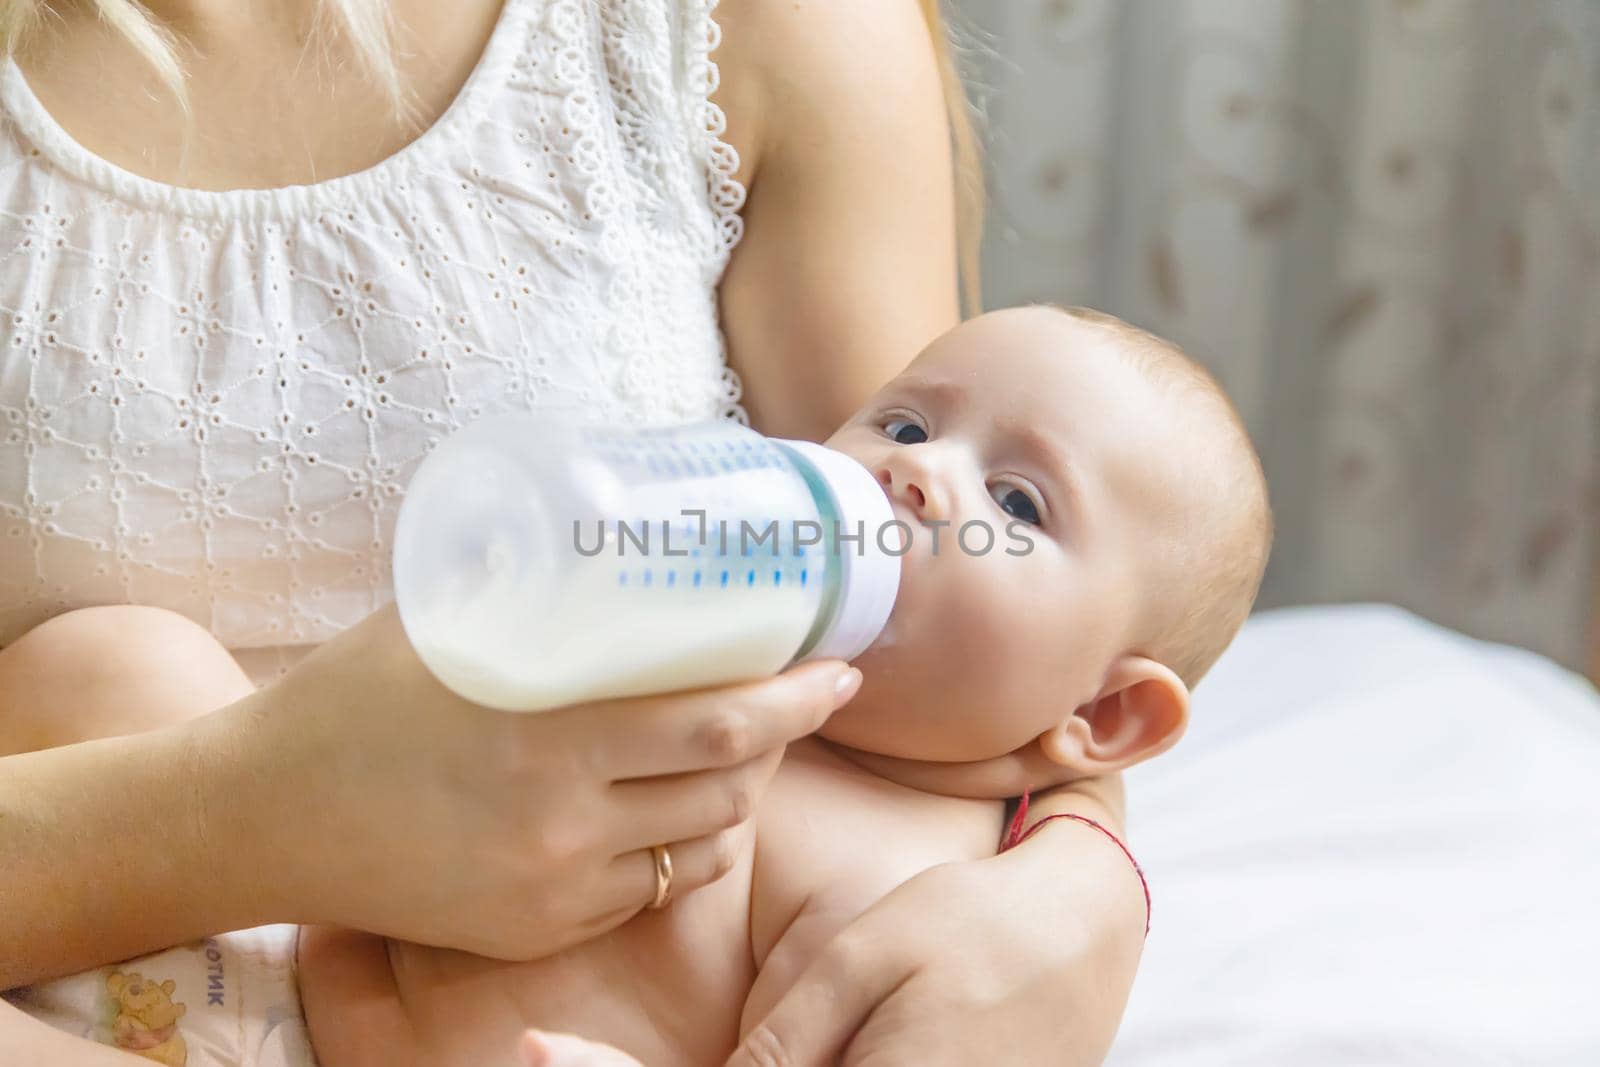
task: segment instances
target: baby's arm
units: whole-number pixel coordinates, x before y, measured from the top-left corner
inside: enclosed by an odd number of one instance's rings
[[[940,863],[993,856],[1002,830],[1004,802],[936,796],[893,784],[842,759],[813,740],[792,743],[758,815],[755,867],[751,892],[751,935],[758,976],[746,1000],[740,1027],[742,1038],[779,1000],[829,941],[875,903],[914,876]]]

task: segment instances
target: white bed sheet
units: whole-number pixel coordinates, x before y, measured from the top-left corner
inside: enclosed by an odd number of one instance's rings
[[[1110,1064],[1116,1067],[1324,1067],[1383,1064],[1600,1066],[1600,697],[1580,678],[1529,652],[1474,641],[1386,605],[1287,609],[1256,616],[1197,692],[1190,733],[1173,752],[1128,773],[1130,833],[1151,882],[1155,910],[1145,957]]]

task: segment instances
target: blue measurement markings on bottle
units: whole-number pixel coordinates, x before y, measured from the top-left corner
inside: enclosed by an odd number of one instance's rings
[[[821,549],[819,545],[797,545],[798,531],[778,520],[749,518],[725,519],[703,513],[671,525],[663,518],[634,520],[634,530],[648,529],[658,540],[652,540],[639,562],[625,563],[617,572],[617,586],[639,590],[723,590],[780,588],[787,582],[805,588],[809,583],[809,571]],[[740,478],[751,472],[775,468],[787,470],[790,464],[781,448],[762,440],[670,439],[659,441],[634,437],[615,442],[605,451],[608,462],[638,471],[655,483],[723,477]],[[736,512],[740,507],[739,491],[734,487],[722,503]],[[637,549],[637,537],[629,542]]]

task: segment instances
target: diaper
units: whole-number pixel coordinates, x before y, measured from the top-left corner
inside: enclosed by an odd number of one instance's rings
[[[6,994],[6,998],[26,1013],[62,1031],[124,1050],[168,1067],[316,1067],[302,1015],[294,971],[295,926],[278,925],[226,934]]]

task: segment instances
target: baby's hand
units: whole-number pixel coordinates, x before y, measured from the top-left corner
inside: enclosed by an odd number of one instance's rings
[[[522,1063],[527,1067],[643,1067],[636,1059],[613,1047],[594,1043],[569,1034],[553,1034],[530,1030],[525,1034],[521,1045]]]

